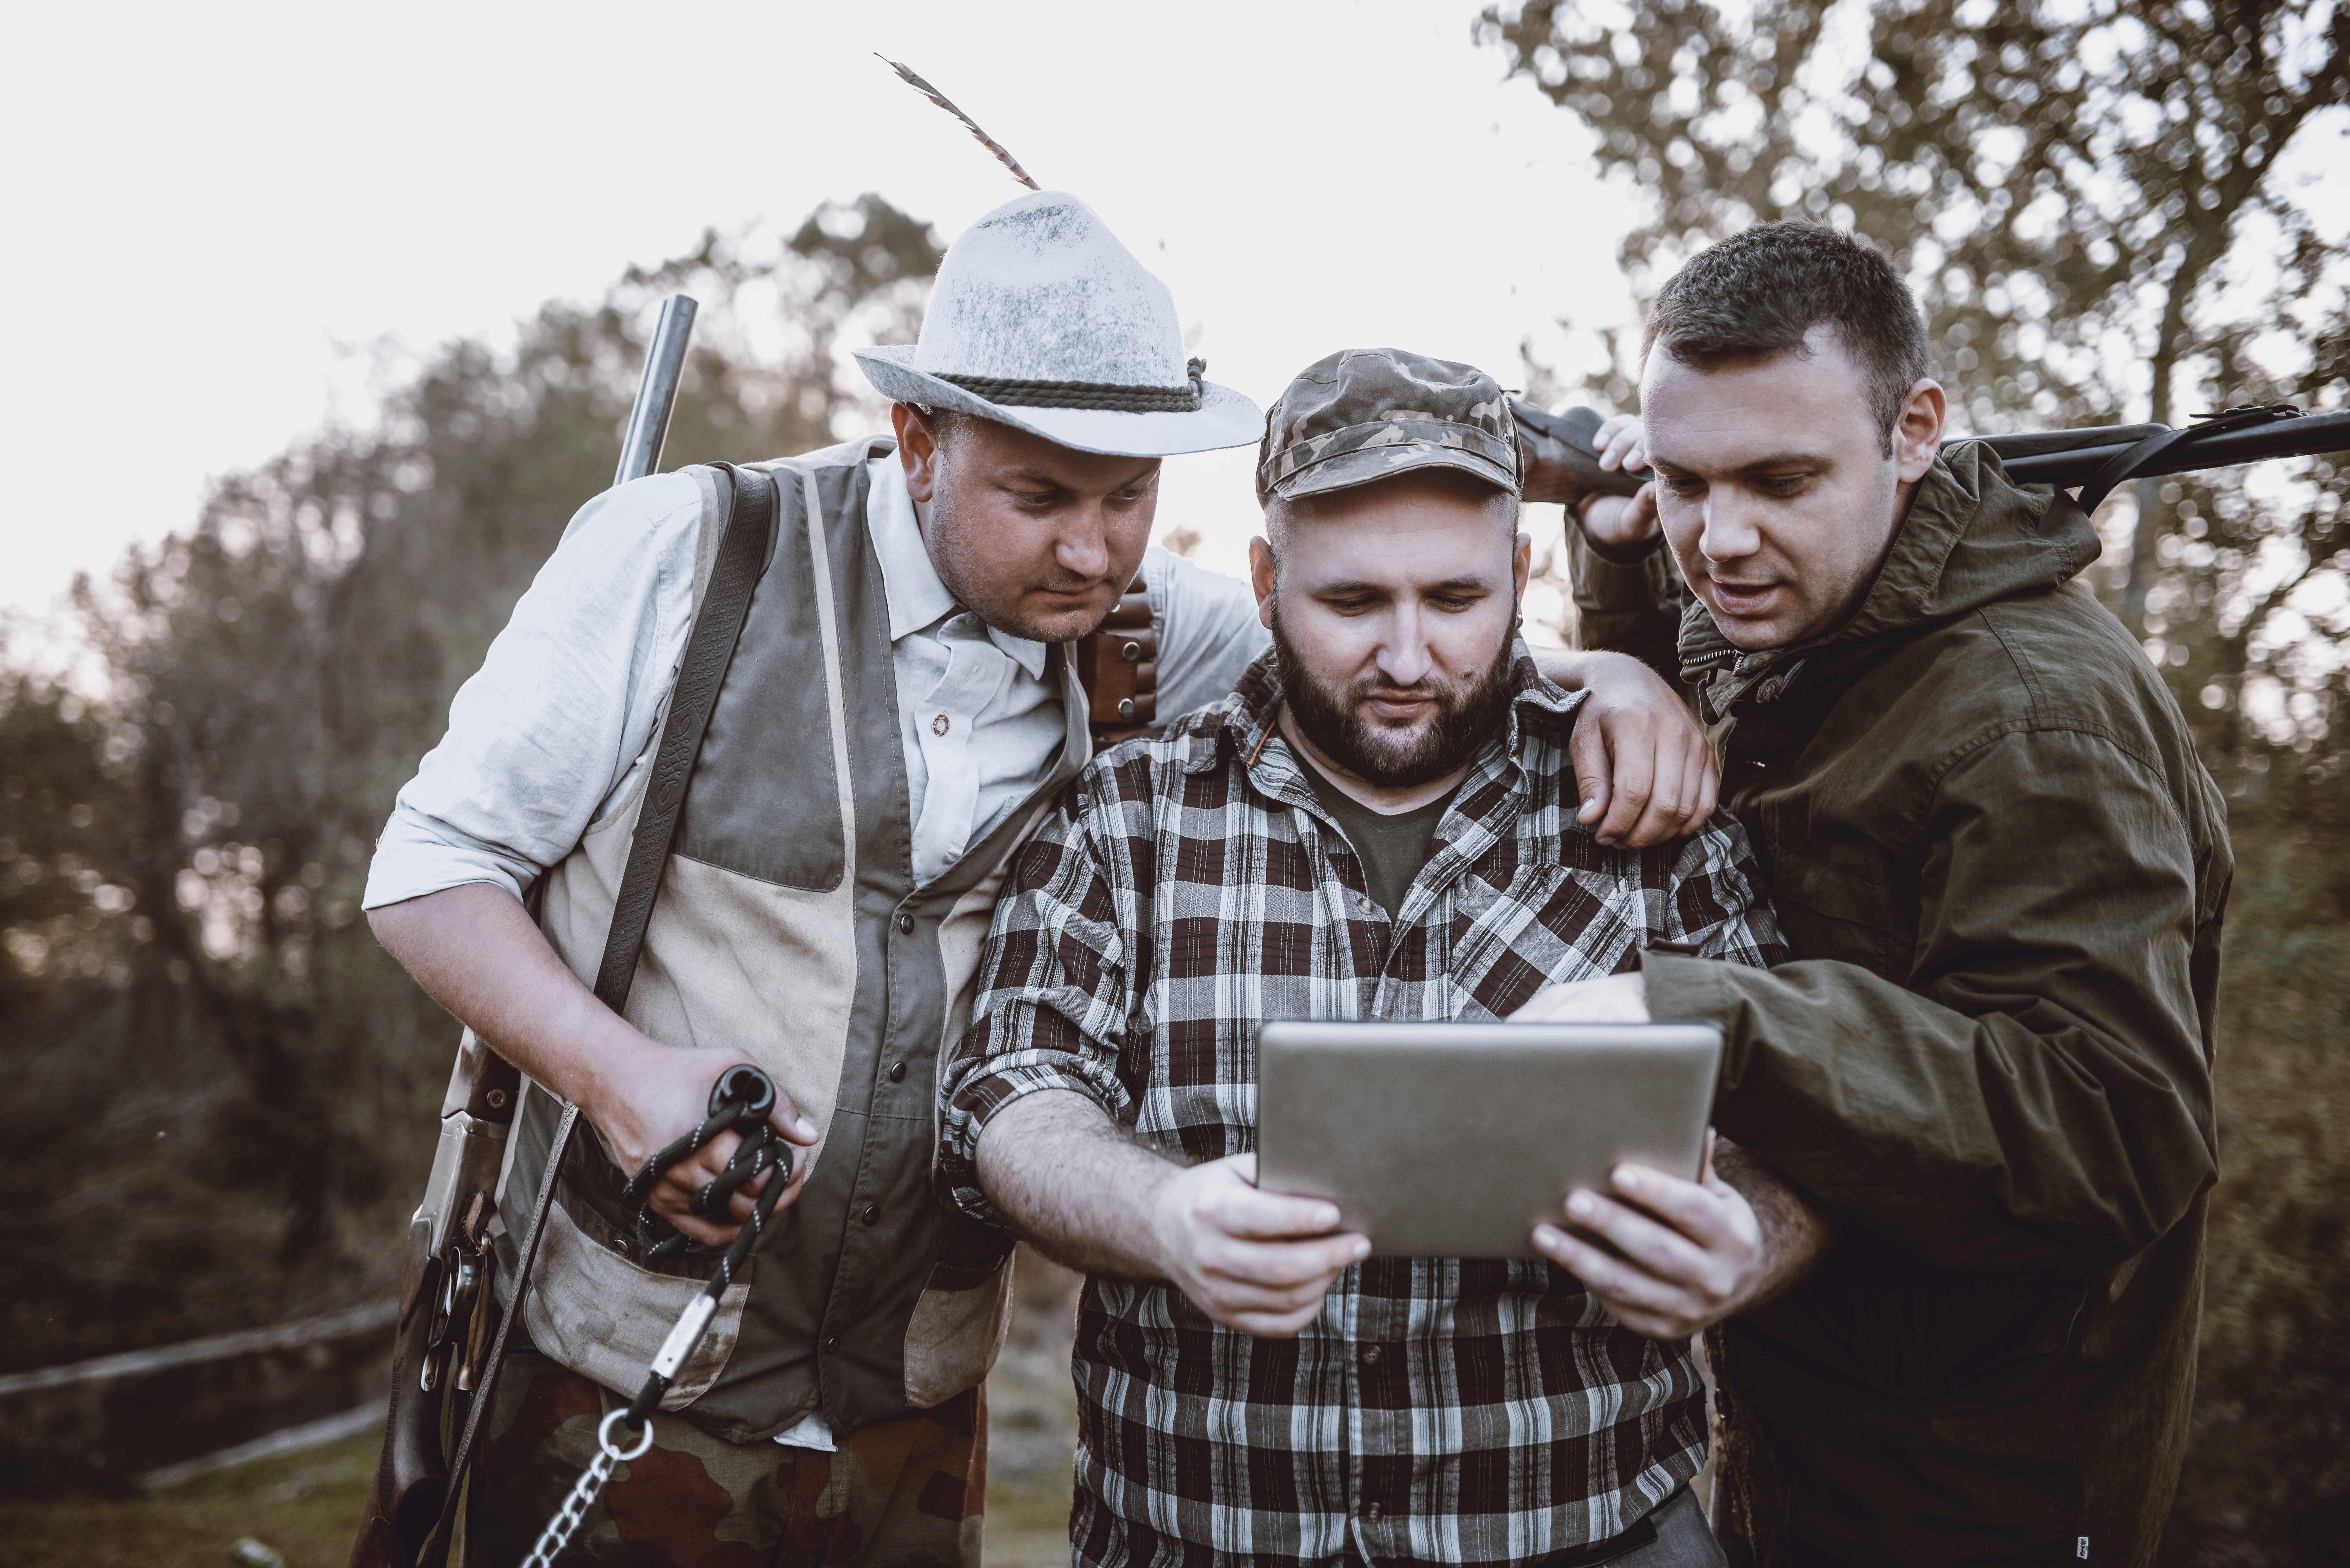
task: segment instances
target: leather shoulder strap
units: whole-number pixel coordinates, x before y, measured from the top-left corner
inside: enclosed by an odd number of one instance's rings
[[[617,1013],[627,1002],[645,931],[674,836],[677,818],[719,689],[736,647],[750,599],[763,568],[775,511],[775,483],[771,476],[754,470],[733,468],[733,501],[717,558],[681,664],[643,807],[635,828],[594,991]]]
[[[771,474],[720,464],[729,469],[733,494],[715,565],[687,642],[625,869],[595,987],[596,995],[617,1013],[624,1008],[675,831],[678,815],[720,686],[733,657],[754,589],[763,571],[776,510],[776,483]],[[579,1116],[576,1106],[566,1106],[551,1142],[529,1224],[519,1241],[511,1309],[502,1317],[462,1434],[451,1456],[449,1482],[440,1519],[419,1561],[431,1564],[444,1561],[467,1470],[491,1406],[514,1324],[519,1318],[565,1154]]]
[[[1089,724],[1097,750],[1139,734],[1156,734],[1155,711],[1157,637],[1144,578],[1139,572],[1098,630],[1076,641],[1073,651],[1078,677],[1087,697]]]

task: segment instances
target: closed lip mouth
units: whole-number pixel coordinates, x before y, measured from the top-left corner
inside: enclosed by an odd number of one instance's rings
[[[1759,593],[1778,586],[1772,582],[1764,582],[1749,584],[1730,582],[1713,578],[1713,586],[1719,590],[1734,594],[1748,595]]]

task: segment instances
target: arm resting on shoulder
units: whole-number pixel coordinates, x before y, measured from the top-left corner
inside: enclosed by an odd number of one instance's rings
[[[1716,809],[1720,770],[1711,742],[1675,687],[1638,659],[1620,651],[1533,649],[1540,674],[1564,690],[1587,692],[1568,744],[1582,805],[1576,817],[1604,844],[1640,849],[1690,836],[1704,826]]]
[[[1583,805],[1578,820],[1596,827],[1600,841],[1640,849],[1688,836],[1704,824],[1715,810],[1719,773],[1711,746],[1671,680],[1673,634],[1668,628],[1662,644],[1663,677],[1605,643],[1575,650],[1534,649],[1540,673],[1565,690],[1590,692],[1570,743]],[[1154,550],[1145,557],[1144,575],[1164,599],[1159,663],[1158,722],[1161,724],[1224,696],[1269,641],[1251,585]]]

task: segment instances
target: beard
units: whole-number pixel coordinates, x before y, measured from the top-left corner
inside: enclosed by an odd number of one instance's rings
[[[1322,681],[1305,669],[1282,628],[1276,597],[1271,629],[1284,696],[1298,731],[1330,762],[1378,788],[1401,789],[1430,784],[1466,766],[1489,736],[1502,727],[1513,693],[1512,672],[1514,622],[1482,674],[1465,686],[1431,674],[1409,689],[1395,687],[1375,671],[1341,687]],[[1433,700],[1434,714],[1405,727],[1376,723],[1364,717],[1363,706],[1371,697],[1408,694]]]

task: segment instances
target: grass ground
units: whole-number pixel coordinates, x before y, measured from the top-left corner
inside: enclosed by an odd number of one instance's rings
[[[0,1568],[231,1568],[231,1547],[244,1538],[258,1540],[292,1568],[334,1568],[347,1562],[377,1455],[378,1439],[369,1435],[317,1449],[264,1459],[203,1476],[142,1498],[69,1497],[46,1501],[0,1500]],[[989,1568],[1063,1568],[1068,1562],[1066,1532],[1075,1415],[1066,1366],[1075,1278],[1024,1253],[1017,1272],[1019,1307],[1006,1352],[989,1385],[991,1442],[986,1563]]]

